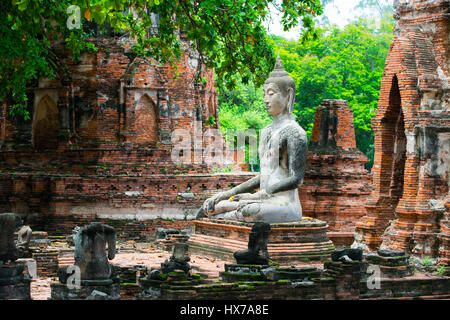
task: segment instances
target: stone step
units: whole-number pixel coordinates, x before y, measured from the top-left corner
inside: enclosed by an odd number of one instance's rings
[[[284,251],[298,251],[299,247],[304,251],[314,252],[315,251],[321,251],[328,246],[332,245],[331,241],[326,242],[318,243],[292,243],[276,244],[268,243],[268,250],[272,252]],[[192,235],[188,242],[203,244],[207,244],[224,246],[225,243],[228,248],[243,249],[247,248],[247,243],[241,241],[210,236],[198,235]]]
[[[268,248],[269,254],[281,254],[285,255],[291,253],[307,253],[311,254],[318,253],[323,253],[324,250],[327,250],[328,244],[318,244],[307,246],[301,244],[282,246],[272,247],[269,243]],[[234,252],[238,250],[242,250],[247,248],[247,245],[244,243],[237,245],[230,243],[226,240],[211,239],[211,236],[208,240],[208,238],[199,239],[193,238],[190,239],[189,243],[195,243],[201,245],[205,245],[216,246],[226,248],[225,250]]]

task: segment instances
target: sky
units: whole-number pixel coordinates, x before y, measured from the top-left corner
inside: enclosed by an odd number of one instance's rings
[[[359,2],[359,0],[335,0],[334,2],[327,5],[324,9],[323,15],[327,16],[331,23],[337,24],[339,27],[343,27],[351,21],[355,15],[359,15],[362,11],[354,10],[354,8]],[[285,37],[285,38],[290,39],[298,40],[300,34],[299,27],[292,28],[290,31],[286,32],[282,30],[282,27],[280,22],[280,18],[275,15],[276,11],[274,8],[272,16],[272,22],[268,26],[269,33]]]

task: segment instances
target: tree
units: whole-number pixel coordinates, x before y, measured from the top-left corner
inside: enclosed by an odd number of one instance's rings
[[[5,17],[0,20],[0,29],[3,36],[0,40],[0,102],[8,98],[12,103],[12,113],[27,117],[26,102],[26,90],[38,77],[52,77],[63,69],[58,63],[58,59],[52,52],[52,42],[63,41],[71,49],[75,57],[85,50],[96,50],[95,45],[90,41],[92,35],[83,28],[68,30],[67,25],[68,15],[67,10],[69,6],[75,5],[79,7],[83,25],[88,21],[97,24],[100,32],[105,32],[111,29],[126,35],[135,40],[133,49],[139,55],[145,58],[151,58],[163,64],[168,63],[174,65],[181,56],[181,45],[178,34],[181,30],[199,53],[201,62],[216,70],[219,85],[231,88],[236,82],[236,74],[245,82],[251,79],[257,84],[261,84],[276,61],[273,50],[266,40],[266,34],[263,24],[267,14],[269,4],[275,4],[282,14],[282,24],[286,30],[301,22],[306,34],[313,32],[313,17],[322,13],[322,8],[319,0],[283,0],[278,5],[276,0],[116,0],[5,0],[0,2],[0,8]],[[151,13],[159,16],[157,35],[150,32],[153,22]]]
[[[235,135],[231,135],[232,139],[230,139],[228,129],[233,133],[249,133],[252,129],[255,134],[250,135],[259,141],[259,134],[262,129],[271,123],[271,117],[267,111],[263,100],[262,87],[258,88],[251,82],[243,85],[242,81],[238,81],[237,85],[231,90],[221,90],[219,97],[219,116],[221,133],[225,136],[226,142],[230,147],[237,147],[237,140]],[[259,171],[259,157],[257,156],[258,163],[251,164],[252,170]],[[249,163],[249,146],[246,142],[246,163]]]

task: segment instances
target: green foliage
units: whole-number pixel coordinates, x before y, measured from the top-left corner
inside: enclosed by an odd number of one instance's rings
[[[430,258],[431,257],[425,256],[423,260],[422,261],[422,265],[425,267],[430,267],[432,264]]]
[[[0,29],[2,36],[0,40],[0,101],[8,99],[14,103],[11,113],[28,117],[26,90],[35,86],[34,81],[40,77],[52,78],[65,72],[52,50],[51,43],[62,40],[73,53],[75,59],[85,50],[96,50],[90,34],[83,29],[70,31],[67,27],[68,14],[66,9],[73,4],[81,9],[82,25],[86,26],[87,21],[98,26],[98,32],[122,32],[134,39],[133,50],[141,57],[154,59],[162,64],[169,63],[175,66],[181,57],[182,47],[179,36],[180,30],[198,52],[200,61],[215,69],[218,76],[218,84],[230,88],[234,85],[238,74],[246,81],[250,79],[260,85],[275,63],[273,49],[266,40],[266,32],[264,26],[270,4],[279,1],[271,0],[205,0],[199,1],[175,0],[2,0],[0,6],[3,17],[0,21]],[[319,0],[305,0],[295,1],[283,0],[276,6],[282,13],[282,24],[285,30],[302,23],[305,35],[313,32],[313,18],[323,12]],[[152,14],[158,14],[158,33],[154,34]]]
[[[297,96],[294,111],[298,121],[304,128],[310,137],[312,129],[313,119],[316,108],[323,99],[338,99],[347,100],[354,114],[354,122],[356,138],[358,148],[370,158],[369,168],[373,160],[373,135],[370,121],[374,116],[378,101],[380,86],[380,81],[383,73],[386,56],[392,36],[393,21],[387,18],[376,24],[374,20],[360,19],[340,29],[336,26],[319,30],[319,37],[304,43],[300,42],[295,44],[284,41],[276,41],[281,57],[285,62],[285,68],[295,79]]]
[[[211,172],[213,174],[217,173],[221,173],[232,172],[233,166],[231,165],[228,166],[222,169],[220,168],[213,168]]]
[[[242,147],[237,145],[237,138],[236,133],[242,133],[254,138],[259,142],[259,133],[263,128],[271,123],[271,116],[267,113],[263,99],[262,88],[256,89],[252,82],[245,84],[239,82],[232,91],[222,90],[219,96],[219,110],[220,128],[227,144],[232,147]],[[249,163],[249,144],[248,140],[245,146],[246,150],[246,163]],[[259,171],[259,158],[256,163],[252,163],[252,167],[254,171]]]
[[[439,267],[437,271],[440,276],[445,276],[446,274],[446,267],[443,265]]]
[[[270,115],[267,113],[263,99],[262,88],[257,89],[253,83],[243,84],[245,83],[240,82],[231,90],[224,90],[220,92],[219,99],[219,115],[222,133],[226,134],[227,129],[243,132],[249,129],[260,130],[269,124],[271,121]]]
[[[367,167],[371,168],[373,161],[374,139],[370,121],[374,117],[379,97],[380,83],[383,72],[386,57],[392,37],[393,21],[391,17],[386,16],[378,22],[370,19],[359,19],[341,29],[336,26],[317,29],[317,39],[310,38],[306,41],[289,41],[277,36],[272,36],[270,40],[272,44],[279,53],[285,69],[292,77],[296,84],[296,98],[294,106],[294,113],[298,122],[305,130],[310,138],[313,126],[315,111],[323,99],[340,99],[347,100],[354,115],[354,122],[357,147],[368,156],[370,161]],[[251,91],[248,86],[241,85],[228,92],[221,92],[220,119],[222,129],[249,126],[246,122],[247,116],[234,117],[247,112],[258,112],[267,113],[258,103],[263,103],[261,91],[255,90],[257,96],[250,99],[246,98]]]
[[[204,125],[208,127],[213,126],[216,124],[216,120],[214,116],[210,116],[206,121]]]

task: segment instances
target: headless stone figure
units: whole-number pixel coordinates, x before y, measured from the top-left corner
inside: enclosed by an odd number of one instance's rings
[[[256,222],[253,226],[249,236],[248,249],[235,252],[234,256],[238,264],[254,264],[267,265],[270,259],[267,248],[267,243],[270,229],[270,225],[268,223],[260,222]]]
[[[22,220],[20,216],[16,214],[12,213],[4,213],[0,215],[0,262],[5,262],[9,261],[13,262],[19,258],[19,254],[16,246],[14,233],[22,224]]]
[[[172,254],[169,260],[165,260],[161,265],[161,273],[168,273],[178,269],[188,273],[191,267],[188,263],[190,261],[190,257],[186,255],[188,249],[188,245],[184,243],[174,243],[172,247]]]
[[[295,84],[293,80],[284,69],[278,56],[275,68],[265,82],[263,90],[265,103],[267,110],[273,117],[273,122],[262,130],[260,137],[259,149],[260,165],[261,170],[259,175],[227,191],[219,193],[206,200],[197,213],[198,218],[207,216],[216,219],[236,220],[250,222],[262,221],[269,223],[296,222],[302,219],[302,212],[297,189],[303,182],[305,169],[307,148],[307,137],[305,132],[297,123],[293,115],[293,106],[295,95]]]
[[[116,251],[116,233],[113,227],[100,223],[91,223],[90,225],[82,227],[76,235],[74,252],[75,260],[75,264],[80,268],[82,280],[96,280],[109,279],[112,273],[112,269],[108,259],[114,259]],[[108,256],[106,256],[106,243],[108,246]]]

